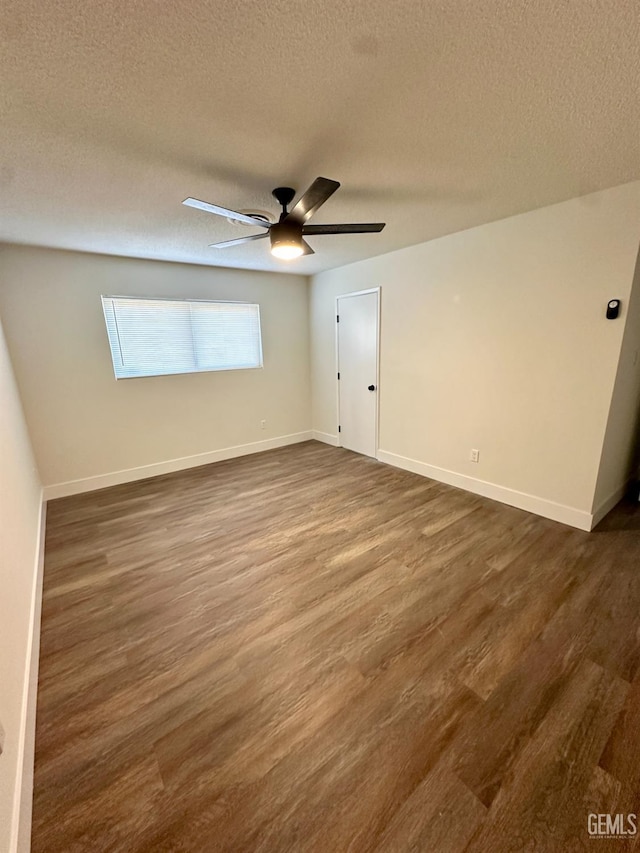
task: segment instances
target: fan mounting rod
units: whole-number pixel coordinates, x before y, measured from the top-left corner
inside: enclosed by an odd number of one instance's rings
[[[283,209],[280,217],[281,221],[288,213],[287,208],[295,196],[296,190],[290,187],[277,187],[271,192],[275,199],[276,199]]]

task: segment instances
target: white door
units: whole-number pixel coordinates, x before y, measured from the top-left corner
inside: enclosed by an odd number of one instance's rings
[[[365,455],[375,457],[377,448],[378,378],[378,324],[379,292],[376,290],[339,297],[337,303],[338,370],[340,443],[343,447]]]

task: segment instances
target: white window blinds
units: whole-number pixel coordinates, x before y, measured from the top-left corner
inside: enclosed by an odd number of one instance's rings
[[[262,353],[259,308],[258,304],[195,300],[153,299],[103,296],[102,301],[116,379],[183,373],[262,367]]]

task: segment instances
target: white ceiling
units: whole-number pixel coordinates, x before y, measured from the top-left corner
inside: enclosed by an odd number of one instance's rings
[[[3,0],[0,27],[0,240],[118,254],[248,268],[314,273],[640,177],[640,4],[634,0],[163,0]],[[319,174],[343,183],[312,222],[387,221],[382,234],[309,238],[317,254],[288,263],[270,257],[267,240],[225,250],[208,249],[206,244],[253,232],[180,204],[189,195],[236,209],[278,209],[269,191],[279,184],[303,189]]]

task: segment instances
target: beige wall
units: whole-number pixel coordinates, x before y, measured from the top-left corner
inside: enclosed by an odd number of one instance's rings
[[[43,482],[48,485],[97,476],[307,431],[311,428],[308,343],[308,283],[302,276],[232,270],[40,249],[7,246],[0,248],[0,307]],[[100,299],[101,294],[201,297],[260,303],[265,368],[115,381],[113,374]]]
[[[18,829],[14,813],[16,806],[16,785],[21,786],[23,739],[30,736],[24,729],[25,695],[25,680],[29,674],[31,617],[38,550],[41,503],[41,486],[34,460],[2,328],[0,324],[0,720],[5,732],[5,747],[0,759],[0,852],[11,851],[11,837]]]
[[[639,455],[638,438],[638,429],[640,413],[640,252],[637,260],[632,292],[627,309],[624,334],[601,458],[594,500],[594,511],[610,508],[610,502],[619,498],[634,470]]]
[[[592,504],[640,236],[640,181],[477,228],[318,275],[311,282],[313,425],[318,432],[336,434],[335,349],[335,295],[381,285],[380,449],[402,457],[589,513]],[[623,318],[615,322],[605,320],[606,302],[614,296],[623,300]],[[480,463],[469,462],[470,448],[480,449]]]

